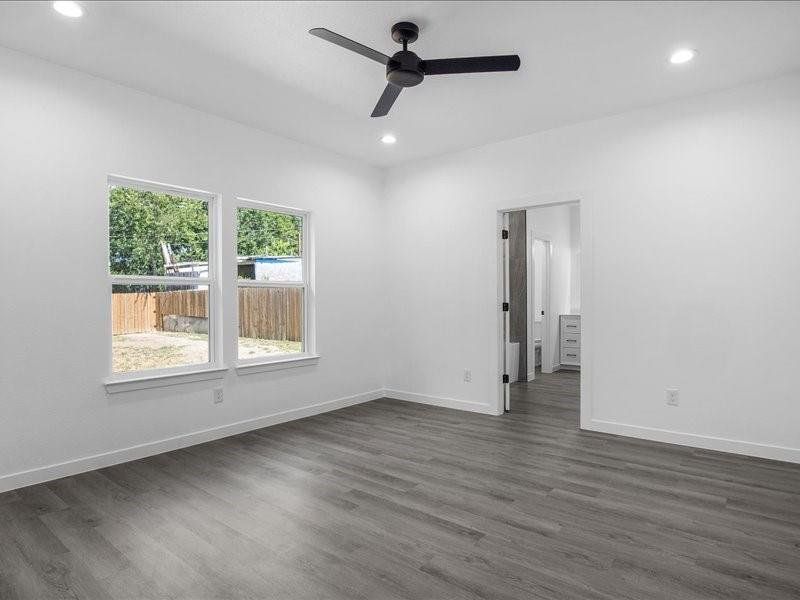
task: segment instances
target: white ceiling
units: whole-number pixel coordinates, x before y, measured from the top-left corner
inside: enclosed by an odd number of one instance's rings
[[[800,68],[800,2],[308,2],[118,2],[82,2],[87,10],[83,19],[69,20],[55,13],[48,2],[5,2],[0,5],[0,44],[250,125],[384,166],[452,151],[778,75]],[[390,38],[389,26],[403,19],[420,24],[420,39],[410,47],[423,58],[518,53],[523,61],[519,72],[428,77],[419,87],[404,90],[388,117],[376,119],[368,117],[385,84],[383,66],[307,34],[311,27],[326,27],[390,55],[399,48]],[[699,50],[695,62],[681,66],[668,65],[666,58],[672,48],[687,45]],[[396,133],[399,142],[390,148],[377,141],[387,130]]]

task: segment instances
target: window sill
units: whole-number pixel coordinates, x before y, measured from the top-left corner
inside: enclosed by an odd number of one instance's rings
[[[228,368],[223,366],[201,368],[194,370],[143,376],[123,377],[111,377],[104,380],[106,392],[112,394],[138,390],[156,388],[219,379],[223,378]]]
[[[239,375],[245,375],[253,373],[267,372],[293,368],[317,365],[321,356],[313,354],[304,354],[301,355],[257,362],[244,362],[236,364],[236,370]]]

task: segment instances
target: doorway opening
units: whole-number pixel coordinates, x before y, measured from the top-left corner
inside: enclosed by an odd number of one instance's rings
[[[550,262],[552,255],[552,241],[541,234],[537,237],[532,228],[528,228],[528,238],[527,289],[528,293],[526,301],[527,305],[527,374],[526,381],[534,381],[536,377],[536,372],[553,373],[553,353],[545,350],[551,346],[551,333],[547,323],[546,315],[551,315],[550,302]]]
[[[512,410],[515,401],[523,403],[545,393],[545,388],[567,382],[576,382],[581,366],[581,240],[580,202],[572,201],[541,205],[501,212],[502,278],[501,318],[502,356],[502,400],[505,411]]]

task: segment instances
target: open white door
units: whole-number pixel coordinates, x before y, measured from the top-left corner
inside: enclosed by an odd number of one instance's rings
[[[504,212],[503,217],[502,239],[503,257],[503,299],[501,309],[503,313],[503,385],[504,407],[505,412],[510,411],[510,389],[509,366],[510,361],[509,352],[510,328],[510,313],[509,309],[510,295],[510,261],[509,238],[509,214]]]
[[[536,338],[537,330],[536,323],[542,319],[538,314],[541,309],[536,302],[536,293],[542,293],[536,284],[536,279],[538,272],[535,258],[533,230],[528,223],[526,230],[526,240],[527,288],[526,301],[527,319],[526,345],[527,353],[526,359],[527,371],[527,382],[535,381],[536,353]]]
[[[553,318],[551,310],[551,273],[552,243],[551,238],[535,236],[535,242],[538,252],[540,272],[538,280],[541,287],[541,321],[540,325],[541,335],[541,373],[552,373],[554,369],[554,355],[557,350],[553,334],[552,322]]]
[[[550,330],[548,318],[550,314],[550,255],[552,247],[552,243],[549,238],[535,234],[533,229],[529,226],[528,231],[529,242],[528,265],[528,368],[527,381],[535,381],[537,346],[541,362],[541,372],[546,373],[552,372],[552,356]]]

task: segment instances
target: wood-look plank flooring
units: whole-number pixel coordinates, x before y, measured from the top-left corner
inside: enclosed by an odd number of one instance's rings
[[[382,400],[0,495],[0,599],[88,598],[440,599],[763,599],[800,598],[800,466],[578,431],[578,379],[575,373],[558,373],[513,386],[513,413],[498,418],[390,400]]]

